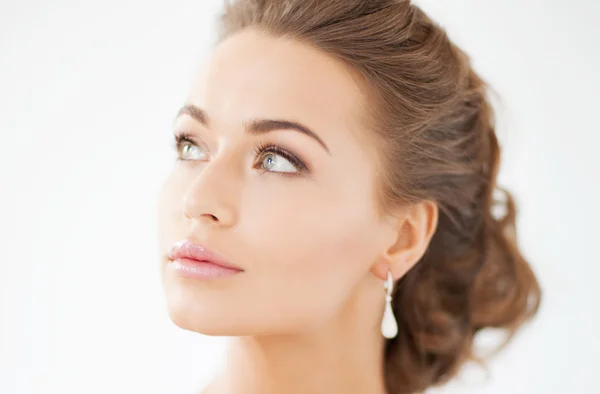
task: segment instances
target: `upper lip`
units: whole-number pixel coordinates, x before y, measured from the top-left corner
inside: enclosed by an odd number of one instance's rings
[[[208,262],[223,267],[233,269],[242,270],[242,269],[228,262],[225,257],[218,254],[199,244],[196,244],[186,239],[175,243],[168,254],[170,260],[174,260],[182,258],[192,259],[197,261]]]

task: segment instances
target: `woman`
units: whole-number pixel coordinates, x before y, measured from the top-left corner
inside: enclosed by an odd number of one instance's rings
[[[188,99],[176,118],[174,129],[178,161],[165,184],[161,198],[160,219],[163,281],[170,317],[181,328],[208,335],[233,336],[227,364],[205,389],[204,394],[268,393],[415,393],[450,379],[464,362],[473,358],[473,336],[484,327],[505,328],[510,335],[537,310],[541,293],[535,276],[517,248],[514,229],[516,209],[508,193],[501,203],[502,217],[492,215],[500,152],[485,84],[472,69],[468,57],[450,42],[444,31],[409,1],[375,0],[244,0],[226,4],[220,37],[208,64],[198,75]]]

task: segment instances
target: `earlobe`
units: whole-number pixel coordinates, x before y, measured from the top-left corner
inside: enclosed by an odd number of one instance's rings
[[[387,277],[388,272],[391,272],[390,265],[389,263],[385,262],[378,262],[374,264],[373,264],[371,268],[371,273],[381,280],[385,281]]]

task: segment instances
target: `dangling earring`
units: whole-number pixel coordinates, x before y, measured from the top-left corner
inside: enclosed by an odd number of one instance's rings
[[[393,278],[391,272],[388,271],[387,280],[384,285],[384,287],[386,290],[386,304],[384,313],[381,325],[381,331],[383,336],[388,339],[394,338],[398,332],[398,326],[391,305],[393,285]]]

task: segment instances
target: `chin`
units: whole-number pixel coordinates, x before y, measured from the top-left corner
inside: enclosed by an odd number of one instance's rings
[[[221,323],[216,322],[212,319],[201,316],[195,316],[180,309],[175,309],[169,308],[169,316],[172,322],[177,326],[182,329],[210,336],[228,336],[235,335],[230,327],[226,327]]]
[[[167,309],[169,317],[174,324],[182,329],[209,336],[223,336],[232,337],[286,335],[296,332],[300,332],[307,328],[301,325],[288,322],[280,316],[270,318],[266,315],[251,315],[240,313],[243,307],[227,309],[215,304],[211,306],[204,305],[196,300],[186,300],[182,298],[177,298],[167,294]]]
[[[247,334],[240,326],[240,320],[235,311],[240,309],[227,302],[228,298],[223,291],[200,289],[192,283],[174,283],[170,281],[164,281],[164,294],[168,316],[175,325],[185,330],[191,331],[210,336],[234,336]]]
[[[169,317],[174,324],[182,329],[210,336],[258,336],[287,335],[313,329],[316,321],[321,321],[305,310],[301,310],[294,313],[271,299],[249,297],[247,291],[239,291],[237,287],[225,282],[200,282],[166,274],[163,278],[163,287],[167,310]]]
[[[187,301],[180,299],[171,299],[167,294],[167,310],[169,317],[174,324],[182,329],[199,333],[204,335],[215,336],[224,336],[245,335],[238,321],[236,323],[234,311],[227,312],[220,310],[214,310],[217,308],[209,308],[201,307],[197,301],[193,300]]]

